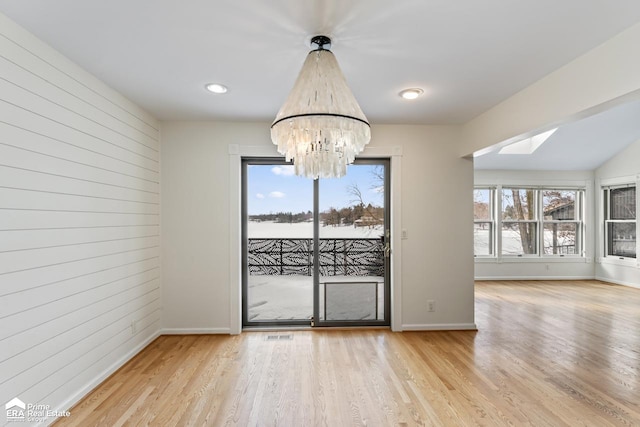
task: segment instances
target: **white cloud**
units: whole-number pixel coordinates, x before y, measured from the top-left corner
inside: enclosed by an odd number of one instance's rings
[[[287,165],[285,166],[276,166],[271,169],[271,172],[276,175],[281,176],[290,176],[294,175],[294,167],[292,166]]]
[[[269,197],[274,198],[283,198],[285,197],[285,193],[278,191],[273,191],[269,193]]]
[[[264,199],[265,198],[264,194],[260,193],[257,193],[256,196],[256,198],[260,199]]]
[[[371,192],[380,194],[383,193],[384,193],[384,186],[379,186],[374,188],[373,189],[372,187]]]

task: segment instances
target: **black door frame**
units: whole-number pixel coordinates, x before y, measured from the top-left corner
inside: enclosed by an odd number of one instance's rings
[[[380,320],[358,320],[320,321],[319,314],[320,289],[319,256],[313,256],[313,319],[250,321],[248,317],[248,237],[247,232],[248,224],[248,213],[247,170],[249,165],[293,165],[280,157],[241,157],[241,236],[242,282],[242,327],[292,327],[305,326],[328,327],[389,326],[391,319],[391,279],[390,256],[384,256],[384,318]],[[366,158],[355,160],[354,164],[379,164],[384,166],[384,223],[385,243],[389,246],[391,242],[390,203],[391,198],[390,177],[390,158]],[[314,220],[313,241],[314,253],[319,246],[319,180],[315,179],[313,183],[313,208]]]

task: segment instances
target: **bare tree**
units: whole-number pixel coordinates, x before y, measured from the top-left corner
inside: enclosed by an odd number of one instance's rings
[[[520,196],[520,192],[516,189],[512,189],[512,193],[514,202],[514,206],[517,217],[520,220],[534,220],[534,209],[532,209],[534,198],[534,190],[525,190],[525,197],[526,199],[524,207]],[[534,223],[520,222],[519,226],[520,236],[524,254],[533,254],[536,252]]]
[[[354,221],[362,218],[366,216],[368,218],[369,226],[372,227],[379,224],[383,224],[384,220],[384,209],[380,207],[376,207],[369,203],[365,203],[365,201],[362,192],[357,184],[352,184],[347,187],[347,190],[351,197],[350,202],[355,208],[359,208],[360,212],[360,216],[354,217]]]

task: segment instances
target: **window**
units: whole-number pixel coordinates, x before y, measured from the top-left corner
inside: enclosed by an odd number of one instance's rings
[[[474,252],[475,256],[491,256],[495,254],[494,245],[494,219],[493,208],[494,204],[493,199],[494,193],[494,189],[488,188],[476,188],[474,191]]]
[[[580,200],[581,192],[574,190],[542,190],[543,236],[543,253],[546,255],[574,255],[579,254],[581,231],[580,210],[581,205]]]
[[[536,211],[536,197],[537,191],[532,189],[512,188],[503,188],[501,193],[502,197],[501,212],[502,226],[501,230],[502,242],[502,255],[532,255],[537,254],[538,226]]]
[[[561,188],[545,187],[541,188],[511,187],[479,187],[474,189],[474,253],[476,257],[491,257],[495,258],[522,257],[532,258],[574,256],[583,256],[584,238],[584,188]]]
[[[621,258],[636,258],[636,189],[635,185],[627,185],[629,186],[604,187],[605,248],[605,252],[606,256],[613,256]]]

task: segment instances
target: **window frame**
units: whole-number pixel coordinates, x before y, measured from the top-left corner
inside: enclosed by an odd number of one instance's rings
[[[604,260],[615,260],[625,263],[640,263],[638,259],[638,242],[637,238],[638,224],[638,179],[633,180],[629,180],[625,183],[617,183],[606,185],[600,185],[600,192],[602,199],[601,213],[603,218],[602,223],[602,236],[603,236],[601,248]],[[619,254],[610,254],[609,247],[610,243],[609,234],[609,226],[613,224],[624,224],[626,223],[634,224],[636,233],[635,248],[635,253],[633,257]],[[635,215],[634,219],[611,219],[611,191],[624,188],[634,188],[635,192]]]
[[[587,219],[586,200],[589,195],[593,195],[593,187],[585,183],[572,182],[558,185],[536,185],[517,183],[500,185],[480,184],[474,186],[474,190],[490,190],[490,204],[491,220],[479,219],[474,219],[474,233],[476,224],[489,223],[491,228],[490,235],[492,250],[492,255],[476,254],[474,248],[474,257],[476,261],[485,262],[511,262],[534,261],[553,262],[572,261],[589,262],[587,258]],[[536,231],[535,235],[536,254],[503,254],[503,224],[516,224],[518,223],[535,223]],[[533,190],[535,203],[534,214],[534,220],[503,220],[503,195],[505,190],[511,189],[524,190]],[[575,224],[575,253],[571,254],[556,253],[544,254],[544,226],[553,223]],[[544,215],[543,195],[545,191],[575,191],[574,220],[545,220]]]
[[[504,257],[511,258],[515,257],[520,258],[534,258],[540,256],[540,235],[539,200],[539,195],[536,188],[530,186],[514,185],[510,185],[508,186],[502,186],[499,190],[498,194],[500,202],[499,213],[498,217],[500,222],[499,227],[500,251],[499,256]],[[503,252],[504,244],[503,233],[505,224],[533,224],[535,227],[535,235],[533,238],[533,242],[535,246],[534,253],[528,253],[506,254]],[[532,191],[534,192],[533,196],[534,210],[533,208],[534,219],[510,219],[504,220],[503,215],[504,210],[503,203],[505,190]],[[531,212],[530,206],[528,206],[528,211]]]
[[[544,187],[539,189],[539,193],[541,230],[540,237],[541,256],[546,257],[574,257],[578,256],[583,257],[585,254],[585,247],[584,243],[585,237],[585,205],[584,200],[586,196],[586,188],[569,188],[562,186],[555,186],[553,187]],[[575,248],[574,253],[570,254],[557,253],[548,254],[544,253],[545,247],[544,232],[546,224],[575,224]],[[574,218],[565,220],[551,220],[545,219],[544,191],[575,192],[574,205]]]
[[[476,190],[489,190],[489,219],[474,219],[474,258],[496,259],[497,255],[496,220],[496,204],[495,200],[496,196],[496,186],[474,186],[474,194]],[[479,224],[489,224],[489,254],[475,254],[475,226]]]

